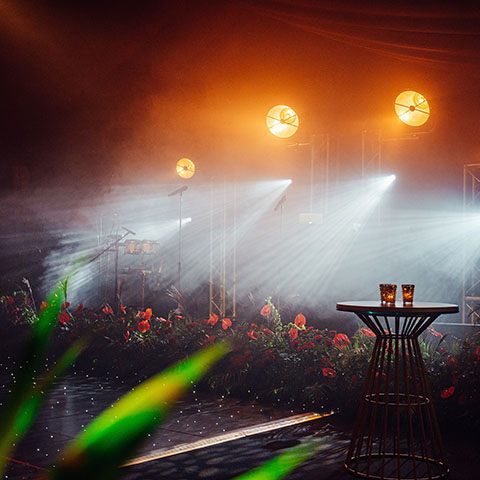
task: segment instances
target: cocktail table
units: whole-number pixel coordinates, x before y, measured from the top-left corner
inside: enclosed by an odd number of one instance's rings
[[[446,461],[419,343],[417,338],[441,314],[458,313],[458,305],[449,304],[418,302],[408,305],[387,306],[375,301],[338,302],[337,310],[355,313],[374,333],[376,338],[364,387],[359,411],[345,465],[346,469],[353,474],[363,478],[387,480],[431,480],[445,478],[449,471]]]

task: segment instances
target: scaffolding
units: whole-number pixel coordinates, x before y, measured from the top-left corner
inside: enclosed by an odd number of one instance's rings
[[[467,258],[466,251],[473,251],[468,246],[469,242],[474,242],[477,240],[470,235],[464,239],[464,258],[462,300],[462,323],[478,323],[480,320],[480,258]],[[465,164],[463,178],[463,201],[464,213],[466,214],[474,209],[478,210],[480,207],[480,164]]]

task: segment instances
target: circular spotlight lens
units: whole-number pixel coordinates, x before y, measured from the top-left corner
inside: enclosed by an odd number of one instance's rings
[[[272,134],[280,138],[287,138],[292,136],[297,130],[299,126],[299,118],[295,111],[291,108],[285,105],[276,105],[269,110],[266,117],[266,123],[267,127]]]
[[[187,179],[192,178],[195,173],[195,166],[194,162],[187,158],[182,158],[176,162],[176,171],[178,175],[182,178]]]
[[[426,123],[430,115],[430,107],[425,97],[419,93],[414,91],[409,90],[403,92],[398,95],[395,101],[395,111],[399,119],[404,123],[410,126],[420,126]]]

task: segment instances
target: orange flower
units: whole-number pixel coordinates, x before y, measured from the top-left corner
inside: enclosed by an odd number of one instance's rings
[[[258,334],[257,332],[253,330],[249,330],[247,333],[248,337],[253,340],[257,340],[258,338]]]
[[[322,367],[322,374],[323,376],[328,378],[332,378],[336,377],[336,371],[332,368],[328,367],[324,367],[323,369]]]
[[[376,336],[374,332],[371,329],[364,327],[360,329],[360,330],[363,335],[367,337],[374,337]]]
[[[147,308],[144,313],[143,318],[144,320],[149,321],[152,317],[153,313],[151,308]]]
[[[260,311],[260,315],[261,315],[266,318],[270,316],[271,312],[271,307],[267,304],[265,305],[264,305]]]
[[[334,337],[333,339],[333,343],[338,350],[343,350],[349,346],[351,342],[350,343],[349,337],[345,334],[341,333],[337,333]]]
[[[305,329],[306,322],[306,318],[305,317],[302,313],[299,313],[295,318],[294,322],[297,327],[301,329]]]
[[[450,386],[450,387],[441,391],[440,396],[443,399],[447,399],[452,396],[455,392],[455,388],[454,386]]]
[[[222,321],[222,329],[225,330],[226,330],[232,326],[232,321],[228,318],[223,318]]]
[[[295,340],[298,336],[298,329],[293,327],[289,329],[288,334],[290,336],[291,340]]]
[[[104,305],[103,309],[102,307],[102,312],[106,315],[113,315],[114,313],[112,308],[108,305]]]
[[[143,320],[138,323],[138,329],[142,334],[145,333],[150,330],[151,326],[148,320]]]
[[[217,315],[214,313],[213,312],[207,321],[207,325],[208,324],[212,326],[215,326],[217,323],[219,319],[218,315]]]

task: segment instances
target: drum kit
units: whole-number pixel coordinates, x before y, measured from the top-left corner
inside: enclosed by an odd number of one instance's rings
[[[128,239],[123,244],[119,244],[120,247],[124,247],[124,254],[130,256],[132,260],[136,257],[142,260],[143,266],[128,267],[121,270],[121,275],[132,276],[140,276],[140,307],[144,309],[145,303],[145,294],[147,277],[160,274],[161,269],[155,269],[152,267],[147,268],[146,263],[150,264],[153,262],[148,262],[146,257],[150,257],[156,254],[158,242],[146,239],[142,240]]]
[[[141,240],[125,238],[136,233],[124,227],[120,227],[125,231],[122,235],[109,235],[106,240],[107,244],[105,248],[91,259],[90,262],[94,261],[104,253],[110,252],[114,254],[114,301],[116,308],[120,304],[121,290],[124,283],[119,281],[119,275],[129,277],[140,276],[140,307],[143,308],[145,301],[145,293],[147,277],[155,277],[158,284],[158,276],[161,271],[161,267],[153,267],[153,256],[157,251],[159,242],[147,239]],[[120,270],[119,263],[121,252],[126,257],[130,257],[129,266]],[[136,280],[135,284],[139,285]]]

